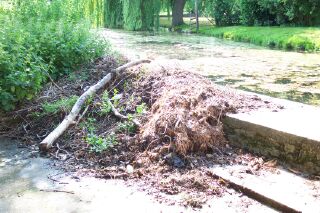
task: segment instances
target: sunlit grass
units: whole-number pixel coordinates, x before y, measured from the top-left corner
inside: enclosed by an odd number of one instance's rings
[[[201,18],[199,22],[200,22],[199,34],[237,41],[250,43],[266,47],[286,50],[290,50],[312,52],[320,52],[320,27],[252,27],[240,26],[218,27],[212,25],[209,20],[205,18]],[[166,17],[162,17],[160,20],[160,26],[165,27],[171,27],[171,20]],[[194,33],[195,29],[189,26],[190,19],[185,17],[185,25],[181,26],[180,29],[188,30]]]
[[[199,31],[202,34],[236,41],[252,43],[258,45],[273,48],[288,50],[305,51],[312,52],[316,51],[320,51],[320,28],[312,27],[314,28],[302,27],[247,27],[243,26],[221,27],[213,27],[201,27]]]

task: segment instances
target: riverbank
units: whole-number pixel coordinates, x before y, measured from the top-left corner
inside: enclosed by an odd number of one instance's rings
[[[316,52],[320,52],[320,27],[254,27],[240,26],[218,27],[212,26],[208,20],[204,19],[200,19],[200,25],[199,34],[202,35],[210,36],[241,42],[251,43],[257,45],[274,49],[278,49],[291,51]],[[188,23],[178,28],[177,30],[181,30],[187,32],[195,33],[195,29],[194,27],[191,29],[189,24],[190,20],[187,18],[185,18],[185,23]],[[170,20],[167,18],[160,18],[160,26],[166,28],[170,28]]]
[[[117,79],[103,92],[99,93],[86,103],[86,107],[75,125],[65,132],[52,149],[46,154],[55,160],[54,165],[71,173],[70,180],[55,174],[42,175],[41,183],[52,181],[56,183],[45,188],[43,184],[32,187],[32,191],[14,192],[9,197],[5,192],[0,198],[6,198],[0,205],[0,210],[20,212],[21,206],[7,205],[14,202],[20,204],[31,197],[50,199],[54,196],[63,195],[63,200],[69,200],[54,208],[86,209],[92,211],[101,207],[102,203],[95,201],[109,199],[102,195],[120,188],[122,193],[115,197],[114,201],[125,202],[123,191],[137,194],[137,189],[147,193],[138,195],[143,199],[138,199],[130,195],[130,200],[136,200],[132,208],[140,208],[139,201],[149,199],[150,207],[180,209],[187,212],[200,208],[204,212],[220,209],[228,209],[232,213],[236,209],[240,212],[273,212],[268,206],[279,209],[276,204],[282,204],[287,209],[292,207],[299,210],[311,209],[319,202],[313,197],[318,196],[318,181],[309,180],[310,176],[302,178],[278,167],[277,161],[247,153],[243,150],[230,147],[223,134],[220,120],[226,112],[246,112],[255,109],[267,108],[271,110],[281,110],[282,107],[252,94],[245,94],[213,84],[202,76],[188,72],[160,61],[154,60],[149,64],[130,69]],[[38,99],[28,102],[23,108],[0,119],[0,131],[24,141],[33,148],[30,157],[39,155],[37,145],[65,116],[72,106],[74,95],[79,96],[86,88],[119,65],[111,57],[103,57],[85,69],[68,78],[58,80],[55,85],[49,83],[39,95]],[[266,188],[272,188],[272,193],[260,190],[260,198],[245,191],[237,192],[243,185],[237,179],[239,173],[244,180],[259,180],[257,184],[249,184],[250,191],[256,191],[261,184],[267,184]],[[121,113],[138,119],[141,125],[136,128],[130,120],[119,119],[113,115],[106,100],[108,96]],[[288,192],[284,186],[285,193],[278,193],[279,186],[285,178],[285,183],[304,185]],[[1,158],[1,154],[6,154],[10,151],[0,152],[0,162],[2,166],[10,166],[6,156]],[[274,177],[277,183],[272,185],[267,181],[260,181],[261,177]],[[278,194],[292,194],[292,197],[274,196]],[[118,205],[107,205],[111,209],[118,209]],[[297,204],[292,202],[297,198],[302,201]],[[110,189],[114,182],[118,183],[117,187]],[[26,171],[22,170],[18,174],[25,175]],[[100,191],[93,198],[92,192]],[[228,185],[235,180],[237,185]],[[73,198],[80,201],[71,202]],[[112,183],[109,179],[117,179]],[[17,122],[11,122],[14,117]],[[268,203],[270,199],[275,203]],[[82,197],[85,190],[86,196]],[[42,166],[38,170],[43,171]],[[95,186],[99,185],[99,191]],[[30,181],[27,177],[25,181]],[[64,91],[59,90],[63,87]]]
[[[140,184],[144,191],[154,195],[159,202],[192,208],[198,208],[205,207],[211,200],[226,196],[239,197],[238,193],[224,184],[216,177],[212,177],[206,171],[214,166],[232,165],[236,166],[240,162],[246,165],[254,165],[253,161],[262,163],[258,168],[269,169],[263,167],[263,162],[257,157],[232,148],[227,145],[220,120],[226,112],[249,111],[256,108],[265,107],[278,107],[267,103],[253,95],[245,95],[239,94],[232,90],[214,84],[200,75],[187,72],[181,69],[153,61],[150,65],[143,65],[128,70],[111,84],[105,91],[100,92],[88,101],[84,110],[74,126],[67,130],[63,136],[59,138],[46,155],[56,159],[55,165],[68,171],[88,175],[89,170],[94,177],[105,179],[121,179],[126,180],[128,184]],[[39,94],[39,97],[27,103],[19,110],[9,113],[0,119],[0,132],[7,136],[16,138],[35,148],[35,154],[38,154],[37,144],[46,137],[69,112],[76,99],[90,86],[119,65],[112,57],[103,57],[90,66],[76,72],[74,76],[57,80],[54,84],[48,83]],[[120,119],[111,112],[108,97],[111,102],[123,115],[127,115],[128,119]],[[75,193],[76,189],[63,188],[65,189],[48,188],[52,190]],[[247,212],[248,205],[241,205],[242,212]],[[132,122],[132,118],[139,120],[139,125]],[[266,208],[262,205],[254,203],[259,208]],[[250,198],[249,202],[256,202]]]

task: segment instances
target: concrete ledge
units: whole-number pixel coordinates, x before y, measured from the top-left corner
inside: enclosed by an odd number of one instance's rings
[[[320,108],[293,102],[276,99],[268,97],[268,101],[283,105],[284,109],[277,112],[267,109],[262,109],[248,113],[228,114],[224,120],[224,130],[229,141],[232,145],[265,156],[278,159],[286,163],[303,172],[320,175]],[[264,95],[263,99],[267,98]]]

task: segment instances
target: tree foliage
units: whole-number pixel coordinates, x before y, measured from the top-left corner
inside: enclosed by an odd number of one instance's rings
[[[153,27],[158,27],[159,23],[159,14],[161,6],[161,0],[105,0],[105,27],[117,28],[122,27],[128,30],[149,30],[155,28]]]
[[[210,12],[216,21],[217,25],[233,25],[239,23],[250,26],[255,25],[284,25],[314,26],[320,24],[320,0],[205,0],[205,10]]]
[[[231,25],[239,24],[240,20],[240,10],[239,5],[236,0],[207,0],[205,6],[205,11],[209,14],[215,19],[216,25],[220,26]]]
[[[121,28],[123,25],[123,2],[118,0],[105,0],[104,20],[104,23],[105,27],[112,28]]]

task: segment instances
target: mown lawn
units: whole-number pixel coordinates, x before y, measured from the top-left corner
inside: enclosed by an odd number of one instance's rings
[[[320,52],[320,27],[254,27],[240,26],[222,27],[210,26],[205,19],[200,19],[200,26],[199,33],[203,35],[212,36],[225,39],[234,40],[234,41],[251,43],[262,46],[279,49],[312,52]],[[170,20],[167,18],[160,18],[160,26],[165,27],[170,27]],[[185,25],[181,27],[184,30],[189,30],[192,32],[196,31],[194,28],[190,29],[190,26],[186,24],[189,23],[189,19],[185,19]]]

